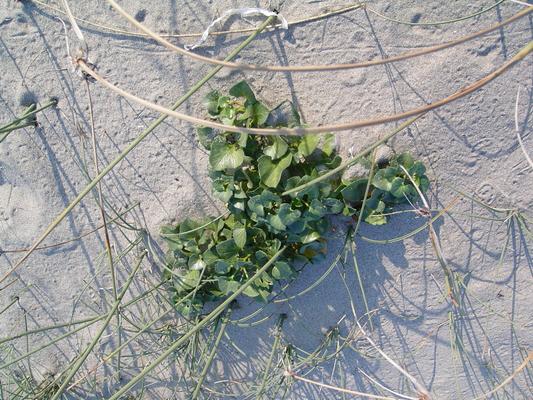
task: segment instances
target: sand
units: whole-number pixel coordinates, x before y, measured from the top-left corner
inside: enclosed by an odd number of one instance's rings
[[[366,328],[376,344],[440,399],[473,399],[491,390],[515,371],[533,348],[531,240],[516,225],[487,218],[495,216],[467,198],[462,198],[435,226],[448,264],[463,284],[458,306],[451,305],[445,289],[445,277],[425,230],[402,241],[380,246],[358,238],[356,255],[369,308],[373,312],[373,330]],[[53,9],[31,1],[3,0],[0,9],[0,122],[5,123],[20,113],[31,98],[43,103],[52,96],[59,100],[58,107],[37,114],[39,126],[14,132],[0,145],[0,250],[27,249],[95,174],[92,152],[87,87],[67,57],[64,28]],[[429,197],[433,210],[446,208],[461,191],[494,207],[516,209],[531,217],[533,174],[516,139],[515,102],[519,88],[518,121],[526,150],[533,154],[531,131],[533,60],[532,55],[474,94],[433,111],[389,143],[396,152],[408,150],[427,163],[432,184]],[[533,21],[528,17],[476,40],[437,53],[389,65],[356,70],[300,73],[243,72],[224,69],[179,110],[203,118],[202,95],[215,88],[224,90],[245,77],[263,101],[273,107],[286,98],[297,104],[310,127],[405,111],[446,96],[493,71],[531,40]],[[122,161],[101,183],[108,213],[138,204],[124,219],[144,231],[143,240],[151,252],[133,286],[138,292],[161,279],[157,255],[166,250],[158,234],[160,226],[190,217],[219,214],[225,207],[211,198],[207,157],[190,124],[169,118]],[[290,64],[343,63],[385,57],[450,40],[503,21],[524,7],[509,1],[477,17],[447,25],[411,26],[390,22],[368,11],[358,10],[262,34],[237,57],[238,62],[261,64]],[[0,292],[0,326],[0,338],[44,326],[104,313],[112,303],[111,282],[106,262],[103,230],[82,239],[36,252],[3,284],[14,282]],[[283,343],[312,352],[335,324],[344,338],[355,327],[350,300],[342,279],[343,272],[359,318],[366,312],[351,259],[338,265],[317,288],[288,302],[269,305],[248,323],[267,317],[263,323],[249,327],[230,326],[205,385],[246,398],[246,390],[260,382],[274,338],[272,333],[279,313],[288,313],[283,328]],[[169,106],[212,67],[174,54],[149,39],[111,32],[101,27],[80,23],[92,61],[108,80],[156,104]],[[156,32],[177,34],[202,31],[215,18],[231,7],[277,7],[289,22],[346,6],[344,1],[197,1],[179,0],[152,2],[129,0],[120,4]],[[311,379],[357,391],[393,396],[363,374],[396,392],[417,396],[407,380],[385,360],[360,334],[336,359],[295,371]],[[91,83],[100,168],[108,164],[157,117],[155,113],[120,97],[96,83]],[[494,1],[470,2],[375,1],[369,6],[387,15],[407,21],[422,22],[457,18],[490,6]],[[37,382],[58,372],[91,341],[95,326],[30,356]],[[185,378],[178,357],[150,376],[144,393],[139,385],[132,391],[148,399],[187,398],[193,384]],[[47,245],[76,238],[101,225],[96,191],[87,196],[43,243]],[[172,340],[155,332],[124,351],[136,357],[124,360],[124,383]],[[327,261],[309,266],[289,288],[288,294],[300,292],[321,277],[341,247],[347,223],[339,219],[330,240]],[[74,14],[89,21],[126,30],[134,29],[103,1],[69,1]],[[424,224],[424,218],[411,212],[395,215],[385,227],[362,226],[361,236],[380,239],[397,237]],[[343,157],[362,149],[398,124],[392,124],[338,133],[338,146]],[[0,356],[1,365],[65,332],[57,330],[2,345]],[[490,398],[526,399],[530,397],[533,385],[530,366]],[[115,381],[102,383],[114,370],[100,369],[97,384],[78,387],[69,398],[107,398],[118,389]],[[342,399],[344,395],[315,385],[295,381],[286,399]],[[242,34],[211,37],[196,53],[221,58],[246,37]],[[140,233],[114,224],[110,228],[113,253],[117,258]],[[116,332],[109,330],[81,371],[87,371],[117,344]],[[131,311],[130,318],[145,322],[157,315],[164,303],[156,301],[151,307],[140,305]],[[116,263],[120,285],[125,281],[138,255],[138,248]],[[4,391],[22,369],[29,365],[27,361],[0,370],[0,383]],[[5,252],[0,258],[0,274],[10,270],[24,253]],[[258,304],[243,298],[232,318],[244,317],[258,308]],[[251,27],[248,23],[232,17],[222,28]],[[178,45],[194,43],[194,38],[171,38]],[[77,45],[75,33],[67,30],[71,48]],[[205,398],[227,397],[205,391]],[[243,384],[214,383],[225,379]],[[450,318],[454,320],[455,334],[450,331]]]

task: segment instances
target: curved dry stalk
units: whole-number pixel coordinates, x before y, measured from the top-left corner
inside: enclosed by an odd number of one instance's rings
[[[167,118],[165,114],[161,115],[138,136],[110,163],[106,166],[50,224],[43,233],[39,236],[28,250],[17,262],[13,267],[0,277],[0,284],[4,281],[24,263],[29,257],[48,236],[63,220],[82,200],[100,181],[105,176],[117,165]],[[191,89],[177,100],[171,108],[175,110],[186,101],[202,87],[223,68],[221,67],[215,67],[195,84],[191,88]],[[260,32],[262,32],[271,21],[273,17],[269,17],[266,21],[228,55],[225,59],[230,60],[237,56],[245,47],[251,43]]]
[[[404,53],[397,56],[387,58],[356,63],[321,65],[272,66],[270,65],[255,65],[229,62],[199,55],[184,49],[175,45],[137,21],[135,18],[126,11],[114,0],[106,0],[110,5],[130,23],[158,42],[165,47],[174,52],[198,61],[234,69],[277,72],[303,72],[353,69],[392,63],[428,54],[452,47],[485,35],[501,28],[527,15],[533,11],[533,6],[524,9],[508,19],[502,22],[477,32],[446,43],[411,52]]]
[[[398,393],[378,382],[378,381],[374,379],[362,370],[359,370],[359,372],[375,385],[379,387],[385,391],[397,396],[402,399],[413,400],[420,400],[420,398],[416,398]]]
[[[347,6],[317,15],[294,20],[288,22],[288,26],[293,26],[316,21],[337,15],[343,14],[366,6],[363,2],[358,4]],[[78,21],[87,25],[106,30],[113,33],[137,37],[150,37],[148,34],[135,32],[98,23],[82,18],[73,15],[73,18]],[[210,32],[209,36],[218,36],[232,34],[252,33],[256,28],[244,28],[242,29],[237,29],[217,31]],[[196,33],[170,34],[160,34],[161,37],[170,38],[186,38],[201,37],[203,33],[201,31]],[[54,11],[58,13],[66,15],[65,11],[43,2],[39,0],[31,0],[36,4]],[[281,24],[275,24],[270,27],[274,29],[281,27]],[[469,16],[473,17],[474,15]]]
[[[507,378],[494,388],[488,392],[472,400],[480,400],[485,399],[492,395],[511,382],[515,378],[517,374],[525,368],[533,359],[533,352],[530,352],[528,355],[515,371],[510,375]]]
[[[517,93],[515,107],[515,127],[516,135],[522,151],[531,168],[533,168],[533,162],[530,157],[526,150],[521,137],[518,119],[518,108],[519,104],[520,88],[518,88]]]
[[[391,365],[399,372],[407,378],[413,385],[416,390],[420,400],[431,400],[430,394],[423,384],[419,383],[418,380],[414,377],[395,361],[386,353],[374,342],[360,323],[356,313],[354,304],[353,299],[345,280],[341,275],[342,280],[345,287],[350,298],[350,304],[356,325],[360,332],[372,347]]]
[[[452,304],[458,308],[459,304],[455,296],[453,288],[453,273],[448,266],[448,262],[445,256],[441,245],[440,244],[440,240],[433,226],[433,219],[431,214],[426,214],[427,224],[429,233],[429,237],[437,258],[442,268],[446,278],[447,294]],[[400,166],[415,188],[426,210],[430,210],[430,205],[426,198],[410,174],[404,166]]]
[[[447,97],[421,107],[415,108],[405,112],[377,117],[371,119],[357,120],[345,123],[311,127],[286,128],[282,129],[274,128],[248,128],[225,125],[220,123],[195,117],[169,109],[141,98],[114,85],[96,72],[82,59],[77,60],[77,64],[83,72],[91,76],[104,86],[120,95],[145,107],[169,116],[198,125],[230,132],[263,135],[277,135],[298,136],[306,134],[313,134],[327,132],[335,132],[389,123],[425,113],[450,103],[478,90],[502,74],[523,59],[533,51],[533,40],[526,44],[518,53],[491,73]]]
[[[498,0],[497,2],[475,13],[454,19],[440,21],[424,22],[416,22],[404,21],[393,18],[383,14],[370,7],[366,6],[365,9],[374,14],[388,21],[400,24],[412,26],[429,26],[444,25],[462,21],[478,16],[487,12],[497,7],[507,0]]]
[[[318,386],[335,391],[362,397],[370,399],[387,400],[398,400],[398,398],[393,397],[389,397],[371,394],[347,389],[334,386],[302,377],[294,373],[293,371],[288,370],[285,371],[285,375],[294,379],[317,386]]]

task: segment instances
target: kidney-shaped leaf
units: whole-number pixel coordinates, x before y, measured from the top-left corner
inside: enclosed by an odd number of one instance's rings
[[[355,180],[342,190],[341,193],[345,200],[352,203],[357,202],[363,201],[366,188],[368,183],[368,179],[364,178]]]
[[[236,84],[229,90],[229,94],[235,97],[243,97],[247,100],[251,102],[255,102],[256,100],[255,96],[252,90],[246,81],[241,81]]]
[[[292,210],[289,204],[283,203],[280,207],[277,214],[269,216],[269,222],[272,227],[276,230],[281,231],[286,230],[287,226],[288,226],[296,222],[300,217],[302,213],[298,210]]]
[[[264,149],[264,154],[268,155],[273,160],[275,160],[283,156],[287,152],[288,146],[286,141],[282,138],[278,136],[274,136],[273,139],[273,144],[269,146]]]
[[[298,151],[301,155],[305,156],[309,156],[316,148],[319,142],[320,138],[318,135],[314,134],[308,134],[304,136],[303,137],[298,147]]]
[[[281,261],[279,261],[274,264],[274,266],[272,270],[272,275],[276,280],[287,279],[291,278],[293,276],[294,272],[288,263]]]
[[[227,169],[233,169],[239,167],[243,163],[244,157],[244,153],[242,149],[236,145],[228,144],[228,143],[216,141],[212,143],[209,157],[209,161],[212,168],[216,171],[221,171]]]
[[[286,168],[290,166],[292,159],[292,154],[289,153],[277,162],[272,161],[271,157],[265,155],[261,156],[258,160],[258,167],[260,178],[262,183],[269,187],[275,188],[279,183],[283,172]]]

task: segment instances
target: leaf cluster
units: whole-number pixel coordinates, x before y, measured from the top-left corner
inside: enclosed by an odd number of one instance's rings
[[[200,311],[206,302],[221,299],[235,291],[283,246],[288,246],[282,257],[243,293],[247,296],[266,301],[273,291],[275,281],[293,279],[298,267],[321,258],[326,252],[326,236],[330,228],[329,216],[339,214],[358,218],[367,191],[363,220],[376,226],[386,222],[386,213],[397,204],[417,200],[417,191],[402,167],[407,170],[421,191],[427,190],[429,184],[424,165],[407,154],[397,155],[384,165],[379,166],[373,177],[362,177],[346,181],[335,175],[289,195],[283,195],[286,191],[310,182],[341,164],[342,158],[336,153],[334,135],[307,135],[302,137],[254,136],[240,133],[216,132],[209,128],[199,128],[198,133],[199,141],[209,152],[209,162],[214,196],[226,204],[229,212],[223,219],[188,220],[176,225],[163,227],[162,233],[168,245],[166,278],[170,283],[181,312],[188,314]],[[247,127],[300,127],[300,118],[295,108],[289,103],[289,111],[281,118],[274,117],[278,108],[271,110],[258,100],[250,87],[244,80],[230,88],[228,96],[215,91],[206,95],[204,103],[211,118],[227,125]]]

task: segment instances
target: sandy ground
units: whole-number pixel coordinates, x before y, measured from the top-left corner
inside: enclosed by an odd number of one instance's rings
[[[466,198],[435,224],[448,264],[465,282],[458,307],[451,307],[445,293],[444,275],[425,231],[388,246],[357,240],[357,258],[370,310],[374,310],[372,337],[379,347],[402,365],[439,399],[471,399],[486,393],[512,374],[533,347],[532,265],[528,240],[516,226],[485,218],[491,215]],[[32,96],[42,103],[52,96],[59,99],[58,107],[38,115],[39,128],[13,132],[0,146],[0,249],[4,251],[28,247],[87,184],[87,174],[94,176],[90,135],[88,99],[85,83],[72,69],[66,54],[64,29],[55,10],[29,1],[0,0],[0,122],[12,120]],[[287,98],[298,104],[308,125],[320,125],[404,111],[451,94],[495,69],[511,57],[533,37],[532,16],[478,39],[434,54],[386,66],[357,70],[310,73],[245,73],[224,69],[179,110],[203,117],[202,96],[213,88],[227,88],[244,77],[270,107]],[[432,208],[443,209],[457,196],[456,188],[495,207],[532,210],[533,175],[516,140],[514,115],[517,90],[522,92],[518,107],[520,129],[526,149],[533,155],[531,128],[533,64],[532,55],[478,92],[426,115],[416,126],[396,137],[391,144],[396,151],[409,150],[429,164]],[[215,215],[224,208],[211,199],[206,153],[198,144],[190,124],[168,119],[105,178],[102,187],[110,212],[140,203],[125,219],[147,230],[155,249],[159,244],[159,226],[188,216]],[[385,57],[459,37],[500,22],[524,7],[507,1],[478,17],[442,26],[407,26],[388,21],[362,9],[260,35],[238,58],[239,62],[263,64],[341,63]],[[0,292],[0,310],[19,299],[0,315],[0,338],[33,328],[98,314],[109,308],[110,280],[104,254],[102,231],[66,245],[36,252],[12,276],[16,281]],[[215,362],[217,372],[206,381],[219,390],[240,393],[243,387],[213,384],[223,378],[252,384],[258,382],[273,342],[272,329],[280,312],[289,314],[283,328],[284,341],[309,352],[320,344],[326,331],[338,323],[343,336],[353,327],[354,318],[339,266],[315,289],[289,302],[269,305],[255,320],[272,315],[256,327],[228,327],[228,335],[241,354],[226,339]],[[173,54],[151,41],[81,23],[93,64],[112,82],[160,105],[170,105],[211,67]],[[407,381],[361,338],[336,359],[309,370],[309,378],[358,391],[378,393],[379,388],[363,372],[394,391],[414,395]],[[108,165],[157,115],[119,97],[97,84],[91,84],[100,165]],[[146,25],[161,33],[199,32],[226,9],[245,6],[273,6],[266,1],[202,1],[174,0],[152,2],[129,0],[121,4]],[[495,1],[375,1],[370,6],[397,19],[419,22],[451,19],[477,12]],[[68,240],[101,225],[95,193],[86,197],[46,240],[45,245]],[[32,365],[39,374],[56,373],[91,340],[92,328],[31,356]],[[150,382],[143,398],[187,398],[187,387],[180,378],[180,370],[167,363]],[[73,13],[90,21],[127,30],[133,29],[102,0],[70,1]],[[394,216],[386,227],[362,227],[361,235],[373,238],[393,238],[421,226],[425,221],[411,212]],[[279,2],[279,9],[290,22],[347,5],[344,1],[286,1]],[[343,155],[359,150],[395,127],[391,124],[340,133],[338,143]],[[531,399],[533,383],[530,366],[489,399]],[[196,52],[221,58],[244,39],[244,35],[212,37]],[[0,364],[57,336],[39,334],[0,349]],[[297,381],[287,394],[290,399],[343,398],[341,394]],[[288,290],[296,294],[321,277],[329,263],[311,265]],[[346,262],[346,280],[359,317],[366,312],[350,260]],[[111,239],[117,257],[137,233],[112,226]],[[139,288],[160,278],[152,254],[134,285]],[[73,394],[73,398],[103,398],[116,390],[107,384]],[[340,221],[330,241],[330,262],[340,248],[345,227]],[[120,283],[125,281],[135,258],[130,253],[117,266]],[[23,253],[4,253],[0,258],[2,276]],[[244,299],[234,318],[250,315],[259,305]],[[6,384],[22,365],[0,370],[0,384]],[[110,334],[97,349],[98,354],[109,351],[116,342]],[[140,368],[152,355],[147,351],[129,369]],[[249,27],[234,17],[223,28]],[[156,339],[137,347],[155,348],[162,343]],[[138,311],[154,316],[158,307]],[[182,46],[194,39],[171,39]],[[70,46],[75,46],[75,34],[69,29]],[[449,319],[455,319],[456,333],[451,333]],[[88,359],[89,368],[98,357]]]

